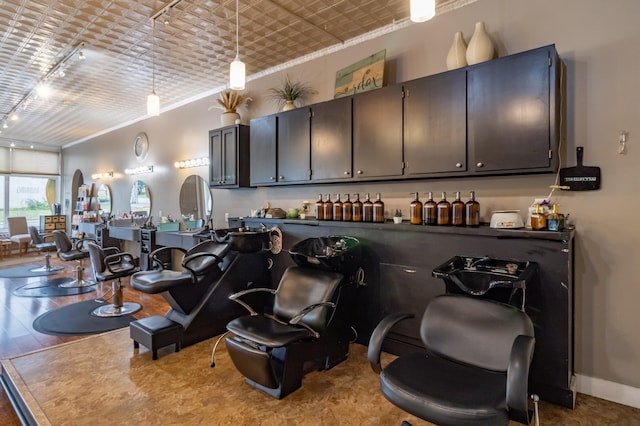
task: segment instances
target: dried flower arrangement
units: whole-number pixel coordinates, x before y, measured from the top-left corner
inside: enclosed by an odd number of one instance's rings
[[[221,92],[218,99],[216,99],[216,105],[208,109],[212,109],[214,107],[218,108],[223,109],[225,113],[235,113],[237,109],[243,106],[248,106],[249,102],[251,102],[252,98],[233,90],[228,89]]]

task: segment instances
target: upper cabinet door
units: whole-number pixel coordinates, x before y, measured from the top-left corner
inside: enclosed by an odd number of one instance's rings
[[[282,184],[310,181],[310,109],[306,107],[283,112],[278,114],[277,126],[278,130],[277,135],[277,182]]]
[[[237,185],[237,166],[238,158],[237,141],[238,143],[237,134],[237,127],[231,127],[222,130],[221,132],[223,151],[222,176],[223,184],[228,185]]]
[[[405,175],[413,177],[435,173],[465,172],[467,168],[466,143],[466,70],[461,69],[415,80],[404,84],[404,145]]]
[[[551,135],[555,134],[552,118],[555,108],[555,97],[550,87],[554,82],[552,69],[556,67],[556,54],[552,45],[542,48],[493,60],[468,68],[468,136],[472,162],[469,169],[476,172],[502,172],[511,173],[549,170],[553,169],[551,152],[556,148],[552,146]]]
[[[386,87],[355,95],[353,99],[353,160],[354,178],[359,179],[390,178],[403,176],[402,129],[402,85]]]
[[[311,159],[312,181],[322,181],[352,179],[352,101],[350,97],[346,97],[312,106],[311,129]]]
[[[210,164],[209,168],[210,172],[210,176],[209,185],[214,186],[221,185],[223,180],[223,170],[222,172],[223,154],[222,135],[220,130],[209,131],[210,155]]]
[[[277,143],[276,138],[277,134],[276,123],[277,122],[276,115],[264,116],[266,117],[255,118],[251,120],[250,131],[250,180],[251,186],[270,185],[275,183],[277,179],[276,166],[276,155]]]

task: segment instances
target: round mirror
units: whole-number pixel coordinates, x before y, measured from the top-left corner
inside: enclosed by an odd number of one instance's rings
[[[148,187],[142,180],[136,180],[133,184],[131,191],[130,202],[130,212],[137,217],[149,217],[151,210],[151,195]]]
[[[180,209],[183,220],[187,228],[192,230],[199,229],[205,226],[208,221],[212,211],[212,200],[211,193],[206,181],[202,177],[195,175],[191,175],[186,178],[181,187],[179,199],[180,201]]]
[[[101,213],[105,216],[110,216],[112,211],[111,198],[111,190],[107,184],[101,184],[98,189],[97,195],[97,199],[99,208],[102,212]]]

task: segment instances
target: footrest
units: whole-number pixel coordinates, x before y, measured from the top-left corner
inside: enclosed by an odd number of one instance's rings
[[[181,347],[181,340],[184,329],[181,325],[163,316],[151,316],[134,321],[130,323],[130,336],[134,341],[134,348],[138,348],[140,343],[152,351],[152,359],[157,360],[157,350],[168,345],[175,344],[175,352],[179,352]]]

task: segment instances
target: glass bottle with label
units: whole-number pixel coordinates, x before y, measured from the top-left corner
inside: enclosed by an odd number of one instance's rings
[[[353,206],[351,201],[350,200],[349,194],[345,194],[346,198],[343,204],[342,205],[342,220],[345,221],[352,221],[353,214],[352,209]]]
[[[362,212],[363,222],[373,222],[373,204],[370,199],[370,195],[369,193],[365,193],[365,200],[362,204]]]
[[[336,221],[342,221],[343,219],[343,205],[340,199],[340,193],[336,194],[336,200],[333,204],[333,220]]]
[[[479,203],[475,199],[475,192],[470,190],[470,199],[466,202],[465,206],[465,210],[466,222],[467,226],[476,227],[480,225],[480,207]]]
[[[433,193],[428,191],[428,200],[424,204],[424,221],[425,225],[437,225],[437,203],[433,199]]]
[[[455,192],[455,198],[451,205],[451,225],[456,226],[465,226],[465,204],[461,201],[460,196],[460,192]]]
[[[417,225],[421,225],[423,222],[423,204],[419,201],[418,192],[414,192],[414,200],[411,202],[409,214],[410,214],[410,224]]]
[[[356,198],[354,202],[353,200],[352,209],[353,214],[351,219],[355,222],[362,222],[363,220],[363,205],[359,198],[359,194],[357,193],[355,194]]]
[[[318,199],[315,204],[315,209],[316,219],[319,220],[324,220],[324,203],[322,198],[322,194],[318,194]]]
[[[380,193],[376,193],[376,199],[374,203],[373,204],[373,222],[378,223],[384,223],[385,219],[384,214],[384,203],[382,202]]]
[[[445,226],[451,224],[451,205],[446,199],[446,193],[442,192],[441,200],[437,204],[437,225],[441,225]]]
[[[324,203],[324,220],[332,220],[333,218],[333,204],[330,198],[330,194],[326,194],[326,199]]]

